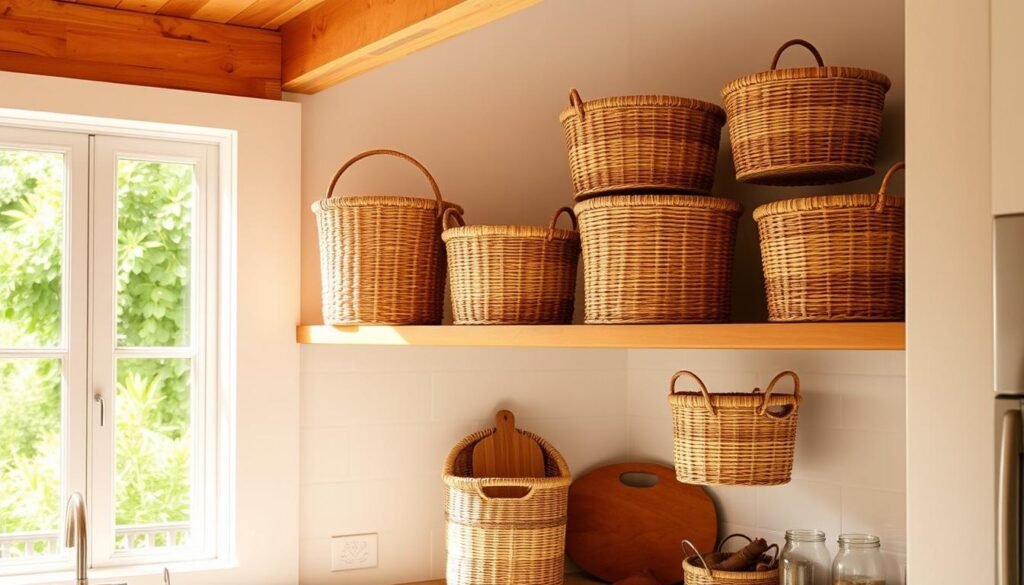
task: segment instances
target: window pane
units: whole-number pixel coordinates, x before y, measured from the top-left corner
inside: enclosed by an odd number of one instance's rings
[[[65,162],[61,153],[0,149],[0,300],[0,347],[57,347],[61,340],[61,277],[64,235]]]
[[[190,359],[133,359],[118,359],[115,440],[116,472],[115,487],[116,547],[120,550],[184,545],[188,543],[191,517],[192,444],[190,393]]]
[[[58,531],[61,514],[61,419],[62,374],[60,359],[0,359],[0,562],[12,558],[59,553]]]
[[[133,160],[118,160],[118,271],[117,275],[118,347],[152,347],[187,346],[189,342],[190,299],[193,209],[195,194],[195,170],[192,164],[156,162]]]

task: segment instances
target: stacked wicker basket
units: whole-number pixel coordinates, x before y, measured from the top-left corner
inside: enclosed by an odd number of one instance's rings
[[[820,54],[810,43],[797,39],[783,44],[773,57],[770,70],[735,80],[723,88],[722,94],[727,112],[737,181],[769,185],[817,185],[851,180],[873,175],[885,97],[891,83],[882,73],[851,67],[825,66]],[[758,224],[770,320],[775,321],[811,321],[902,320],[904,313],[904,201],[887,195],[888,184],[894,172],[903,167],[902,162],[889,169],[877,194],[819,196],[775,202],[757,208],[752,215]],[[817,61],[817,67],[777,69],[781,54],[792,45],[807,48]]]
[[[570,94],[570,105],[561,115],[576,199],[584,260],[585,310],[587,324],[725,322],[729,316],[729,300],[735,235],[740,206],[733,201],[706,196],[711,190],[725,112],[716,105],[694,99],[663,96],[636,96],[607,98],[584,102],[575,88]]]

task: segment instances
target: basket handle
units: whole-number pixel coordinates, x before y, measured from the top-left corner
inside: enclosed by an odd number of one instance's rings
[[[897,172],[905,169],[905,162],[900,161],[891,166],[884,176],[879,190],[878,197],[876,201],[875,211],[881,212],[884,207],[884,202],[885,202],[890,181],[895,174]]]
[[[685,538],[682,542],[682,548],[685,555],[687,552],[687,546],[693,552],[695,557],[699,560],[707,576],[711,576],[711,571],[702,555],[692,542]],[[692,565],[696,568],[701,568],[694,564]],[[685,557],[684,560],[691,557]]]
[[[747,540],[748,544],[754,541],[753,539],[745,534],[739,533],[734,533],[727,536],[721,540],[716,548],[716,552],[721,553],[724,546],[731,538],[739,537]]]
[[[767,416],[781,420],[785,420],[792,416],[796,412],[800,402],[800,383],[798,375],[792,371],[783,371],[775,376],[769,384],[765,392],[761,407],[757,409],[757,414],[763,416]],[[773,393],[778,382],[785,377],[790,377],[793,381],[793,395],[796,400],[796,406],[784,415],[780,416],[776,416],[768,412],[768,402],[769,398]]]
[[[804,47],[810,51],[816,60],[819,67],[824,67],[824,62],[818,50],[808,41],[801,39],[793,39],[783,44],[776,52],[772,60],[770,70],[777,70],[778,61],[785,50],[792,46],[797,45]]]
[[[523,480],[516,478],[483,478],[473,486],[479,497],[486,501],[497,500],[505,500],[520,501],[532,498],[536,490],[536,485],[524,485]],[[492,487],[514,487],[526,489],[527,493],[517,498],[496,498],[489,496],[485,493],[486,488]]]
[[[455,207],[450,207],[444,210],[442,217],[442,228],[446,230],[455,227],[462,227],[466,225],[466,223],[460,212]],[[453,218],[457,225],[451,225]]]
[[[577,89],[572,87],[569,94],[569,100],[570,106],[574,108],[581,120],[585,117],[585,113],[583,105],[583,101]]]
[[[334,189],[341,177],[352,165],[361,160],[372,156],[385,155],[396,157],[404,160],[414,165],[427,179],[433,191],[435,197],[438,202],[438,215],[440,216],[444,209],[444,201],[436,181],[429,171],[417,160],[409,155],[396,150],[388,149],[372,149],[359,154],[353,157],[340,167],[333,178],[327,191],[327,199],[332,199]]]
[[[553,216],[549,226],[549,230],[547,240],[551,241],[553,238],[557,223],[561,215],[565,214],[570,219],[572,226],[572,231],[578,231],[578,220],[573,210],[569,207],[562,207],[557,210]]]
[[[707,387],[699,377],[691,371],[687,370],[680,370],[673,375],[670,382],[670,391],[669,396],[676,395],[676,383],[679,378],[685,376],[692,378],[698,385],[701,393],[705,399],[705,406],[712,416],[717,416],[717,409],[712,403]]]

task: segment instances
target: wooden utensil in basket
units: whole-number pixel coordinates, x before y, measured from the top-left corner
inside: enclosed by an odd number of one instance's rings
[[[475,445],[472,454],[473,476],[479,478],[491,477],[508,478],[545,477],[544,456],[539,444],[515,428],[515,416],[510,410],[501,410],[496,415],[496,432]],[[525,496],[528,490],[521,487],[503,486],[487,488],[486,492],[489,497],[519,498]]]

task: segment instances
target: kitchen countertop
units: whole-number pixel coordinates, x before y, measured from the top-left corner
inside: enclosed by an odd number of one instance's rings
[[[581,585],[602,584],[603,582],[594,580],[588,577],[578,574],[567,574],[564,583],[566,585]],[[429,581],[414,583],[410,583],[405,585],[445,585],[445,580],[435,580],[433,581]]]

